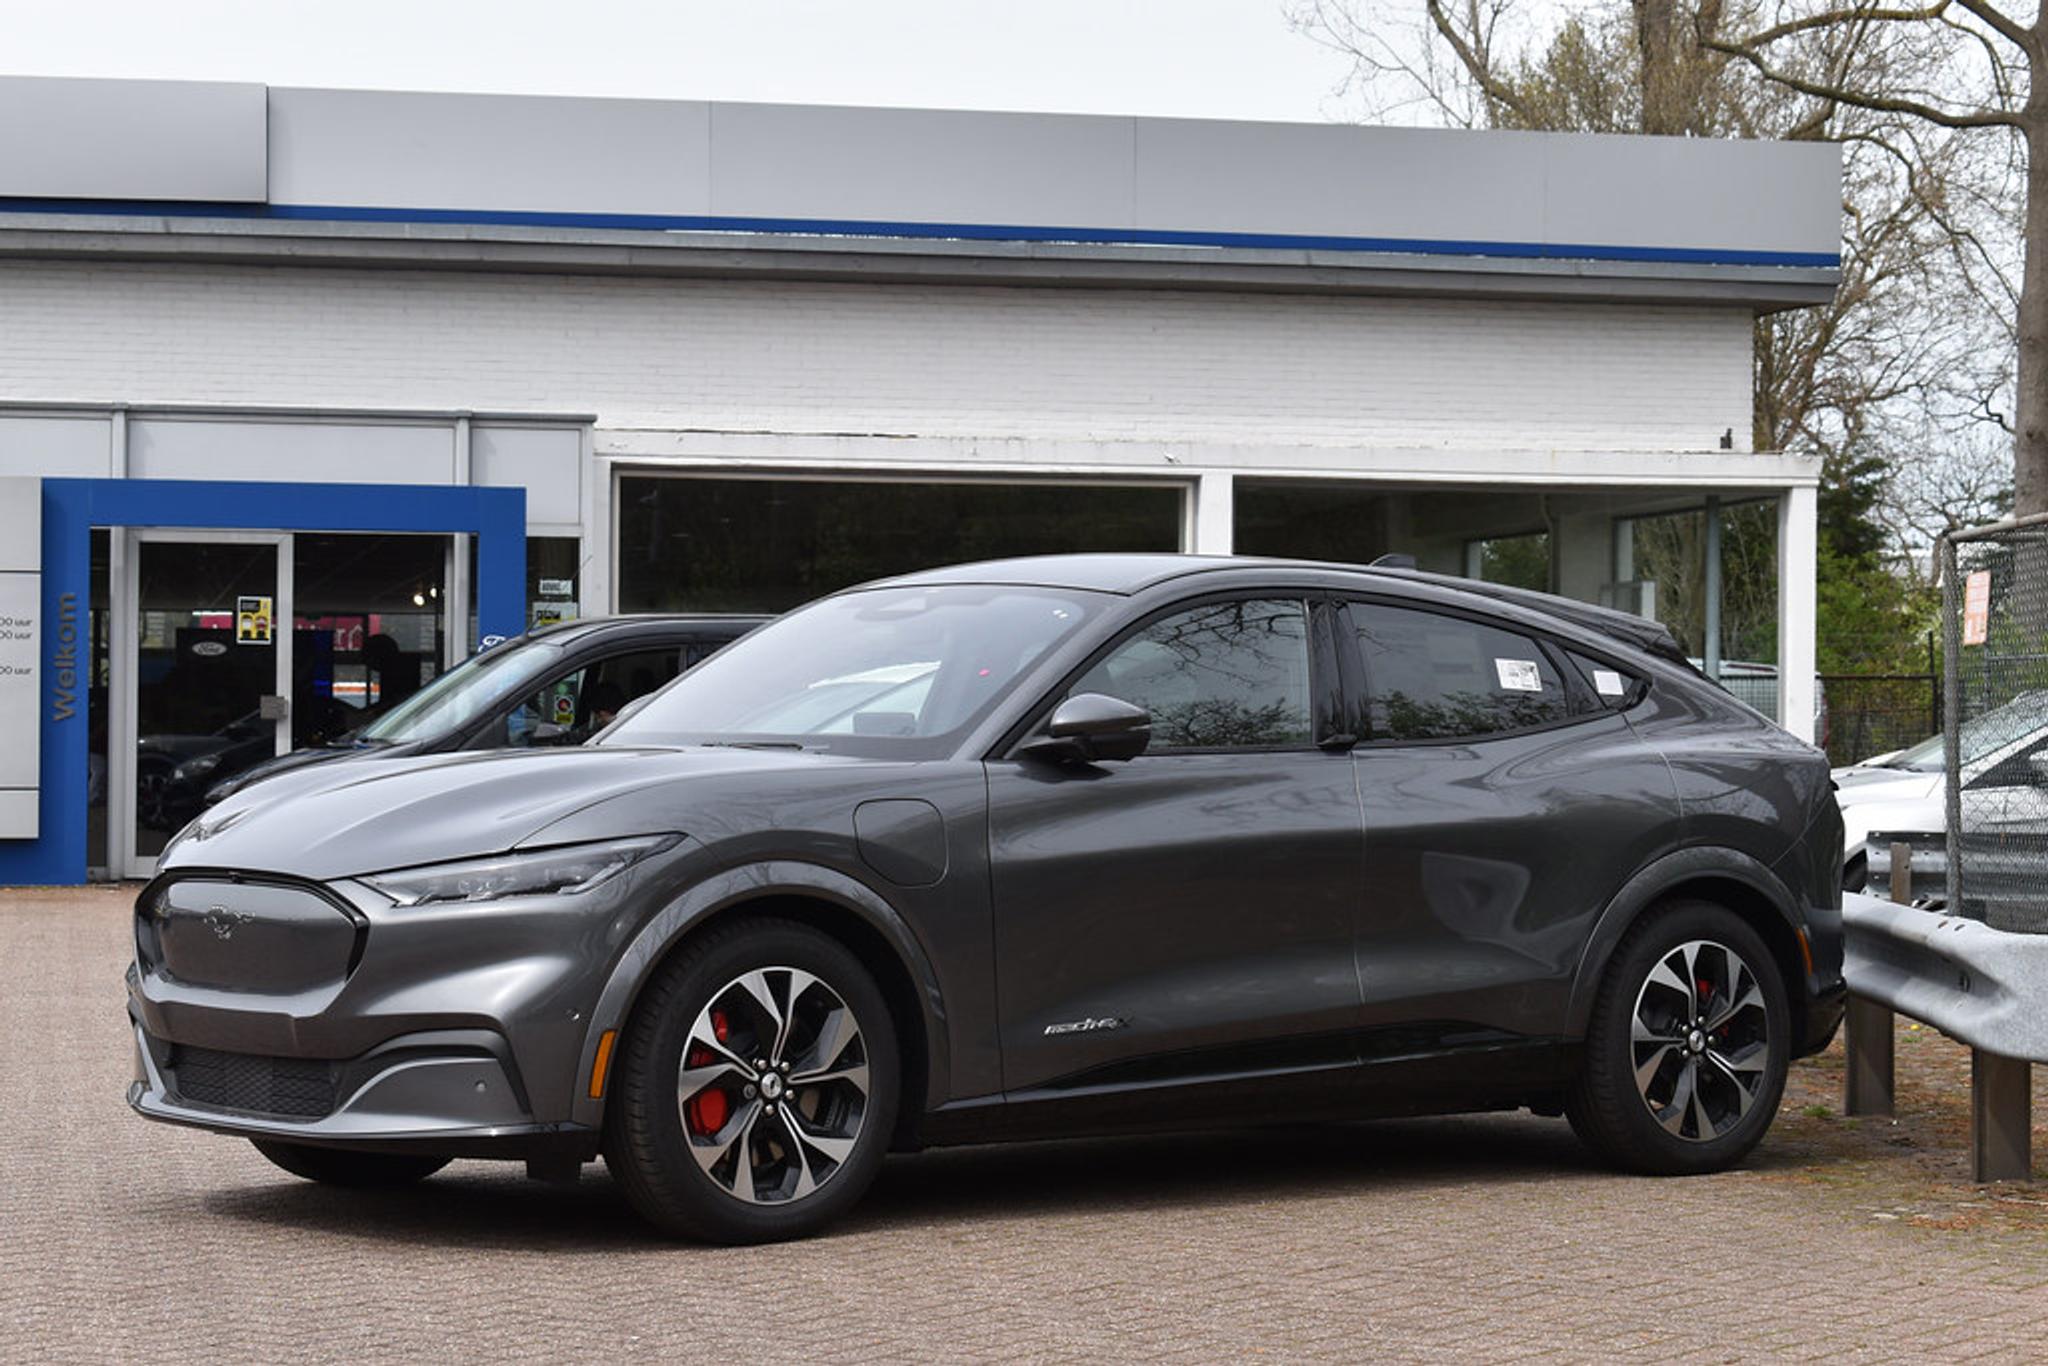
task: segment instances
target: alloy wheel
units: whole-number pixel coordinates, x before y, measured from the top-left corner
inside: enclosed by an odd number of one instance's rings
[[[817,975],[795,967],[775,966],[745,972],[714,993],[698,1015],[685,1042],[677,1078],[677,1101],[690,1154],[718,1189],[746,1204],[773,1204],[804,1199],[831,1179],[853,1151],[867,1116],[870,1080],[866,1044],[856,1019],[839,992]]]
[[[1636,1088],[1655,1120],[1675,1138],[1702,1143],[1721,1137],[1748,1115],[1765,1088],[1770,1060],[1769,1013],[1757,976],[1741,956],[1722,943],[1697,938],[1678,945],[1656,961],[1638,993],[1631,1021],[1631,1058]]]

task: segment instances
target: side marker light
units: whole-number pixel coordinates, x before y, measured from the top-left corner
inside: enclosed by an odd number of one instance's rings
[[[588,1096],[592,1099],[602,1099],[604,1094],[617,1031],[609,1029],[601,1034],[598,1042],[589,1083]]]

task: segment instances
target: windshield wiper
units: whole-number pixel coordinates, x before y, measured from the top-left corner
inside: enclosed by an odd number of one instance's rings
[[[720,747],[741,749],[802,751],[806,748],[802,743],[790,741],[730,741],[712,742],[700,742],[706,747]]]

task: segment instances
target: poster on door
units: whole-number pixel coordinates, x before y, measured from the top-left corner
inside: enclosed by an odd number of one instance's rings
[[[238,645],[270,645],[273,640],[273,599],[269,596],[246,596],[238,596],[235,620],[235,640]]]

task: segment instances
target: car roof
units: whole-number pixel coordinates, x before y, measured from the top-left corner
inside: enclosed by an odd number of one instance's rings
[[[540,626],[526,633],[523,639],[543,639],[559,645],[572,645],[600,635],[645,635],[665,637],[700,632],[716,638],[731,638],[772,620],[772,615],[701,613],[638,613],[581,618]]]
[[[1445,593],[1481,599],[1547,615],[1670,660],[1683,662],[1684,656],[1665,625],[1621,611],[1541,592],[1414,569],[1404,557],[1399,563],[1360,565],[1283,558],[1150,553],[1102,553],[1025,557],[946,566],[867,584],[863,588],[966,584],[1000,584],[1085,590],[1130,596],[1173,580],[1248,570],[1295,571],[1352,576],[1369,581],[1420,584]]]
[[[1241,569],[1251,565],[1285,563],[1244,558],[1162,553],[1099,553],[1046,555],[974,562],[924,570],[865,584],[863,588],[963,584],[1000,584],[1075,589],[1130,595],[1170,579],[1211,570]]]

